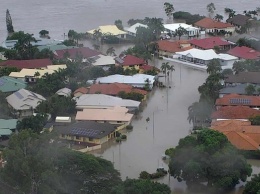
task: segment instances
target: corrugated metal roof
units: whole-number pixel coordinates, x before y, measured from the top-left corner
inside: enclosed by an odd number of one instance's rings
[[[24,83],[24,81],[20,79],[16,79],[8,76],[4,76],[0,78],[0,91],[5,92],[3,93],[8,92],[13,92],[26,87],[27,85],[25,81]]]

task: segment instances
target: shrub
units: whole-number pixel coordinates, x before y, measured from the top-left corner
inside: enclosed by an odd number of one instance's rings
[[[127,125],[126,128],[128,130],[132,130],[133,128],[133,126],[131,125]]]
[[[116,140],[116,142],[120,143],[122,141],[121,137],[117,137]]]
[[[150,179],[150,174],[146,171],[142,171],[139,176],[140,179]]]
[[[125,135],[121,135],[121,139],[124,140],[128,139],[127,138],[127,136]]]

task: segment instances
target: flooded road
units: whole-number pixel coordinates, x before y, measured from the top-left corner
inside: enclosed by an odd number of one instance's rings
[[[132,124],[134,125],[133,131],[127,133],[127,140],[121,143],[110,142],[104,146],[102,144],[102,149],[92,152],[96,155],[109,160],[113,162],[116,169],[120,171],[122,179],[128,178],[138,178],[141,171],[146,171],[150,173],[155,172],[158,166],[162,166],[167,169],[169,167],[161,159],[162,155],[166,149],[177,145],[180,138],[187,136],[190,132],[191,126],[187,120],[188,110],[188,106],[199,99],[199,94],[197,90],[198,86],[202,84],[207,76],[206,72],[189,68],[175,63],[170,62],[170,64],[174,64],[175,69],[169,79],[169,84],[171,87],[168,91],[168,106],[167,103],[167,88],[161,89],[157,88],[152,92],[147,101],[147,105],[140,114],[138,119],[135,119]],[[169,182],[169,177],[167,176],[157,181],[170,185],[171,188],[174,194],[187,194],[185,182],[179,182],[171,177]],[[253,173],[260,173],[260,162],[255,160],[248,161],[253,165]],[[227,194],[242,194],[241,183],[236,190]],[[160,60],[155,64],[160,64],[165,61]],[[146,118],[150,118],[150,122],[146,122]]]

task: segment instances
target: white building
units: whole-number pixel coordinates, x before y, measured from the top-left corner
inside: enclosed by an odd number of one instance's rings
[[[105,109],[117,106],[129,108],[128,109],[131,111],[139,108],[140,103],[141,102],[132,100],[124,99],[120,98],[102,94],[84,94],[79,97],[75,97],[73,98],[76,102],[76,108],[81,110],[84,109]]]
[[[131,27],[123,29],[128,33],[128,34],[132,36],[136,36],[137,28],[140,27],[148,28],[148,26],[140,23],[137,23],[131,26]]]
[[[183,23],[175,23],[171,24],[164,24],[164,27],[166,32],[171,34],[175,34],[175,31],[180,27],[185,28],[183,29],[187,30],[188,34],[183,36],[185,36],[192,37],[200,35],[200,29],[196,27],[194,27],[191,25],[190,25]]]
[[[114,75],[109,75],[111,76],[97,78],[96,82],[99,83],[122,83],[131,85],[134,87],[140,88],[144,88],[147,83],[147,80],[149,80],[149,88],[151,89],[153,88],[153,84],[155,80],[155,76],[148,75],[144,74],[136,74],[132,76],[128,76],[116,74]]]
[[[213,49],[203,50],[202,50],[194,48],[189,50],[181,52],[176,52],[176,55],[178,58],[180,60],[192,63],[201,67],[203,67],[207,68],[207,64],[213,59],[219,59],[222,69],[227,69],[232,68],[234,62],[238,60],[238,58],[228,54],[217,54]]]

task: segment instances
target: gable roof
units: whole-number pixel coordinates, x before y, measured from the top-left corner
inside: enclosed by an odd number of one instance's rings
[[[181,27],[187,30],[187,31],[198,30],[200,29],[196,27],[194,27],[191,25],[184,23],[174,23],[172,24],[165,24],[163,25],[165,29],[175,32],[179,27]]]
[[[189,46],[183,47],[182,44],[189,44],[189,42],[187,41],[178,41],[164,40],[161,40],[157,41],[158,45],[158,49],[164,51],[172,53],[188,50],[192,48],[194,47]]]
[[[219,94],[230,94],[235,93],[241,95],[246,95],[246,93],[245,89],[247,86],[247,84],[237,84],[239,85],[231,86],[227,86],[223,88],[219,91]],[[258,91],[257,93],[258,88],[260,88],[260,86],[255,86],[256,92],[255,90],[254,95],[258,95]]]
[[[237,46],[237,47],[230,49],[227,53],[234,56],[244,59],[260,59],[260,52],[257,51],[251,48],[244,46],[241,47]]]
[[[120,58],[122,60],[117,60],[117,58],[115,59],[116,61],[117,62],[122,65],[125,66],[135,65],[139,65],[146,64],[146,61],[145,60],[132,55],[126,55]]]
[[[95,62],[92,63],[93,66],[106,66],[115,64],[115,60],[114,58],[116,57],[101,55],[101,54],[99,55],[94,58]]]
[[[26,87],[27,86],[26,82],[20,79],[16,79],[8,76],[4,76],[0,77],[0,91],[5,93],[6,92],[13,92]]]
[[[113,108],[103,109],[83,109],[83,111],[79,111],[77,112],[75,120],[80,120],[80,121],[84,120],[101,121],[106,121],[111,122],[111,121],[115,122],[116,121],[129,122],[132,120],[133,116],[133,114],[127,113],[128,111],[128,109],[124,107],[111,107]]]
[[[260,96],[251,96],[245,95],[233,94],[229,94],[222,97],[223,98],[218,98],[216,101],[215,105],[218,106],[235,106],[239,105],[244,106],[260,106]]]
[[[78,48],[74,48],[59,50],[57,50],[53,53],[55,54],[55,58],[60,59],[62,59],[63,58],[65,53],[69,53],[69,58],[74,59],[78,56],[82,56],[84,58],[88,58],[96,56],[101,54],[101,53],[95,50],[91,49],[88,47],[82,47]]]
[[[33,59],[29,60],[10,60],[4,61],[0,63],[0,66],[7,67],[15,67],[19,69],[27,68],[31,69],[40,68],[45,68],[49,65],[52,65],[52,61],[49,59]]]
[[[234,75],[230,75],[226,78],[225,79],[225,83],[245,83],[260,84],[260,72],[239,72],[239,73]]]
[[[3,129],[11,129],[9,130],[13,129],[16,129],[17,121],[19,120],[15,119],[0,119],[0,130]]]
[[[140,102],[132,100],[124,99],[117,97],[101,94],[84,94],[79,97],[73,98],[76,100],[76,104],[77,108],[82,108],[80,107],[87,108],[85,107],[91,108],[108,107],[106,108],[117,106],[138,108],[140,104]]]
[[[225,40],[224,40],[219,37],[209,37],[211,38],[197,39],[193,39],[189,41],[191,45],[194,45],[200,48],[205,49],[212,49],[216,46],[219,46],[232,45],[231,43]]]
[[[39,102],[46,100],[44,97],[38,94],[25,89],[21,89],[12,94],[5,98],[10,106],[12,106],[13,109],[18,110],[28,110],[32,108],[34,109],[38,106]]]
[[[180,52],[176,52],[177,55],[183,55],[189,57],[203,60],[208,61],[214,59],[219,59],[225,61],[233,60],[237,60],[237,57],[231,56],[233,55],[225,54],[221,54],[223,53],[218,54],[212,49],[203,50],[195,48],[193,48],[188,50]]]
[[[68,126],[64,127],[59,127],[59,130],[58,130],[61,134],[65,134],[70,135],[83,137],[94,138],[98,139],[106,136],[116,130],[116,126],[109,123],[100,123],[92,121],[80,121],[82,122],[77,122]]]
[[[114,35],[115,36],[125,34],[127,33],[123,31],[119,29],[118,29],[116,25],[103,25],[105,26],[100,26],[96,29],[95,29],[88,31],[87,32],[87,33],[92,34],[94,34],[95,30],[100,30],[101,33],[105,35],[106,34]]]
[[[69,97],[71,94],[71,89],[67,88],[63,88],[59,89],[56,93],[57,95],[62,96]]]
[[[136,34],[138,26],[139,27],[149,28],[147,27],[149,26],[139,23],[137,23],[133,25],[128,28],[125,28],[125,31],[135,34]]]
[[[222,22],[206,17],[207,18],[204,18],[195,23],[194,25],[202,28],[209,29],[222,29],[231,27],[235,27],[231,24]]]
[[[228,131],[230,132],[224,132],[228,139],[233,145],[239,149],[244,150],[259,150],[259,144],[251,138],[245,134],[240,132],[232,131]]]
[[[251,19],[250,17],[240,14],[238,14],[233,17],[226,20],[227,22],[232,24],[240,26],[244,26],[247,22],[247,21]]]
[[[260,117],[260,111],[258,110],[256,110],[246,106],[225,106],[221,107],[217,110],[211,114],[211,118],[214,119],[249,119],[250,117],[259,115]]]
[[[121,83],[112,83],[110,84],[94,84],[89,87],[88,93],[91,94],[95,94],[99,92],[102,94],[110,95],[114,95],[116,96],[121,91],[123,91],[127,93],[134,92],[139,93],[145,95],[148,93],[144,90],[134,88],[130,85]]]

